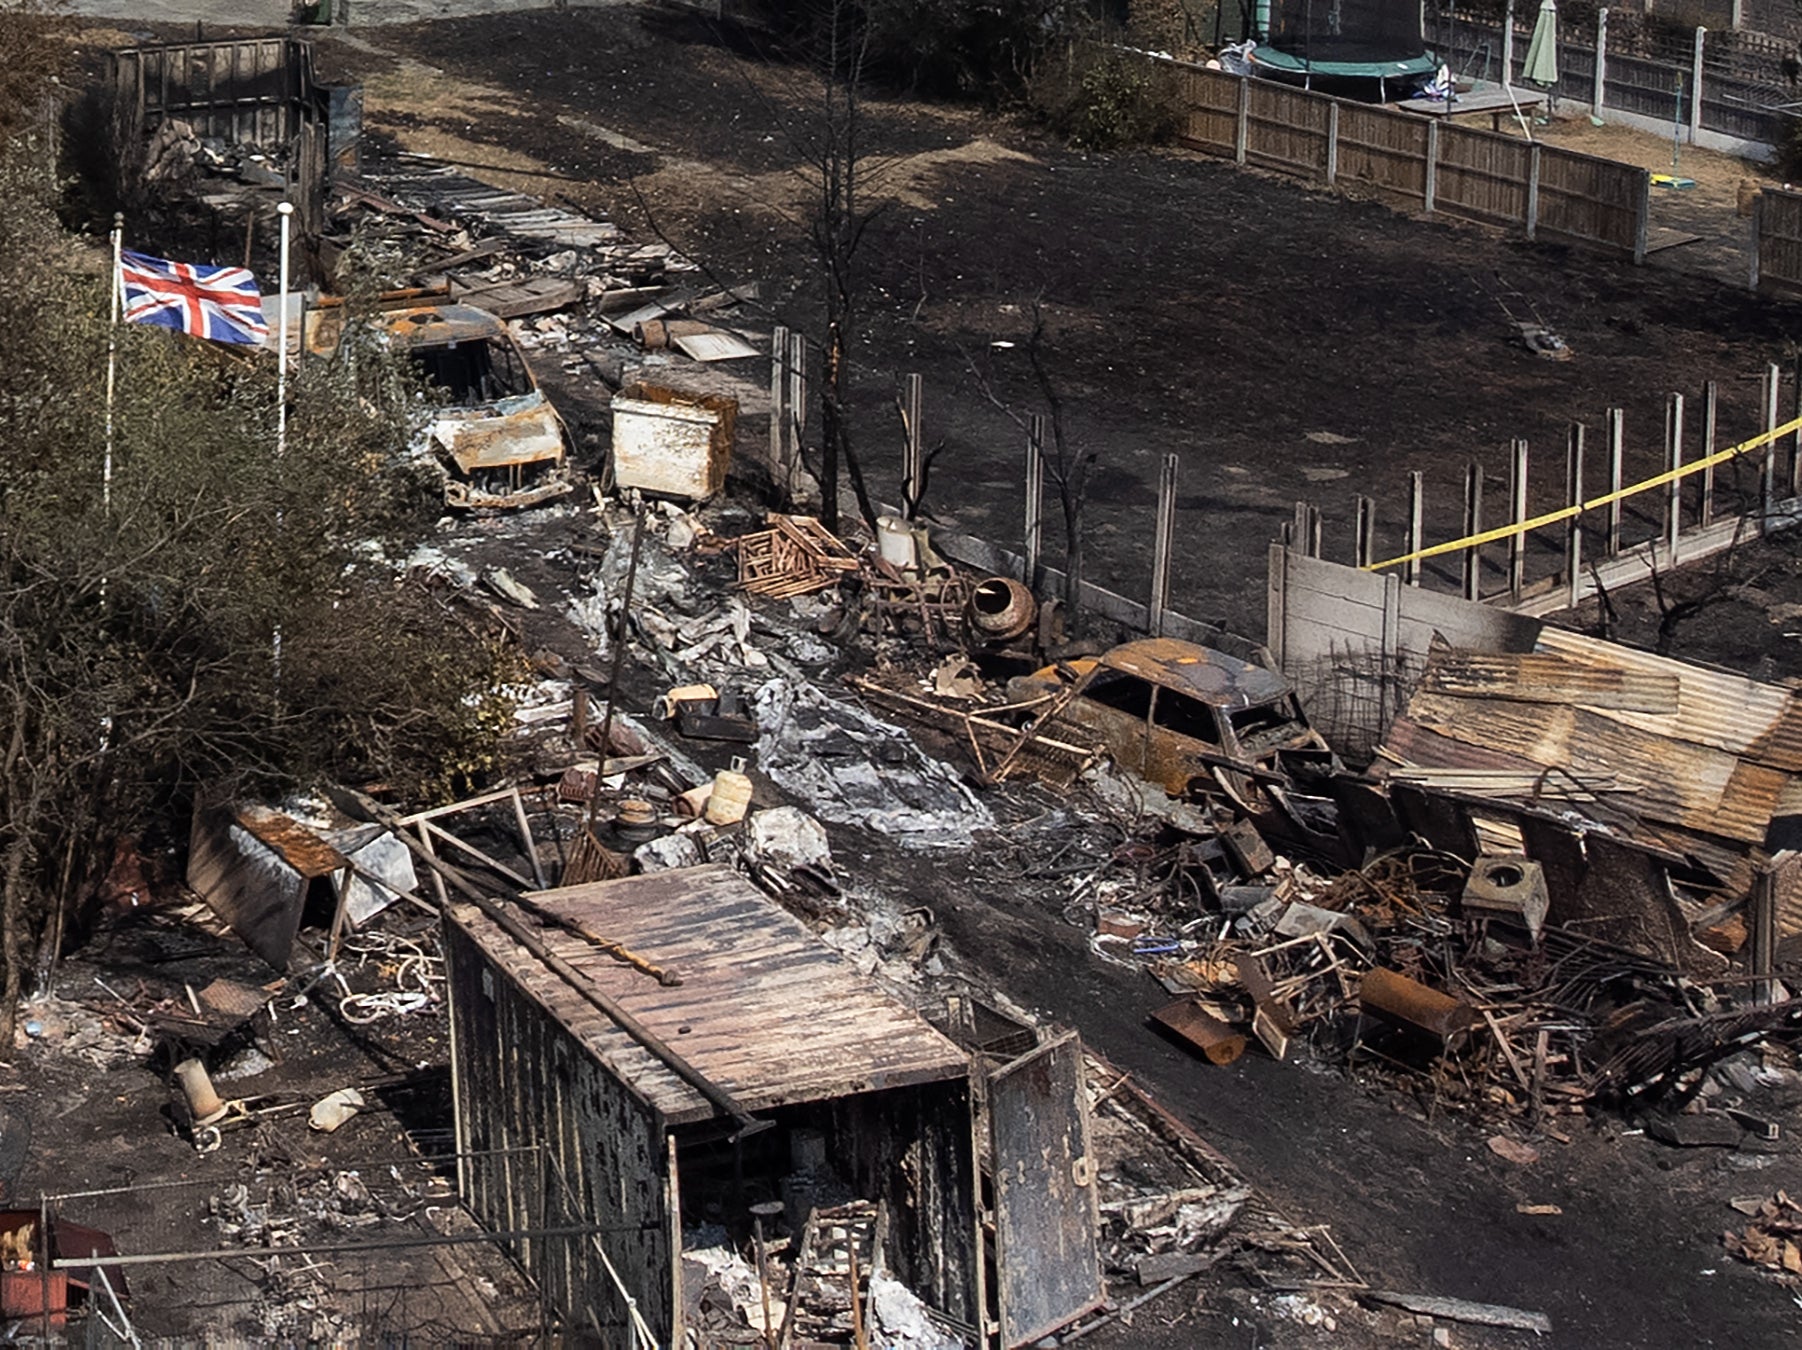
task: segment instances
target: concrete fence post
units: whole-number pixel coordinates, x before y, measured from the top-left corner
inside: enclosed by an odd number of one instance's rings
[[[1536,240],[1539,211],[1541,160],[1541,145],[1535,142],[1530,145],[1528,152],[1528,170],[1524,215],[1525,237],[1530,241]]]
[[[1467,466],[1465,482],[1464,533],[1466,537],[1474,536],[1482,532],[1482,511],[1483,469],[1477,461],[1471,460]],[[1481,600],[1481,547],[1476,545],[1468,545],[1461,551],[1462,569],[1462,592],[1465,599],[1474,602]]]
[[[1623,504],[1618,496],[1623,482],[1624,432],[1624,411],[1618,407],[1608,409],[1606,417],[1609,469],[1608,491],[1611,499],[1607,505],[1605,554],[1610,557],[1618,553],[1621,545]]]
[[[1578,603],[1582,561],[1582,507],[1584,500],[1584,453],[1585,429],[1581,423],[1572,423],[1567,444],[1566,504],[1576,512],[1566,522],[1565,566],[1567,583],[1567,605],[1573,609]]]
[[[903,485],[904,504],[910,520],[917,514],[924,488],[924,458],[922,420],[923,398],[923,377],[917,373],[909,373],[904,380],[904,405],[905,437]]]
[[[1361,569],[1368,568],[1375,560],[1375,501],[1368,496],[1358,495],[1355,500],[1356,514],[1354,549],[1354,565]]]
[[[1406,550],[1409,555],[1417,554],[1424,546],[1423,530],[1424,524],[1424,473],[1418,470],[1409,472],[1409,506]],[[1422,578],[1422,560],[1411,556],[1405,566],[1407,585],[1419,588]]]
[[[786,486],[790,482],[788,450],[788,372],[787,367],[789,330],[783,325],[774,328],[771,345],[770,389],[770,457],[772,469]]]
[[[1690,140],[1693,145],[1702,126],[1703,95],[1704,91],[1703,78],[1704,53],[1707,30],[1699,25],[1695,30],[1691,74],[1691,96],[1689,112],[1689,125]]]
[[[1435,212],[1437,191],[1437,173],[1439,157],[1440,123],[1436,118],[1428,122],[1425,133],[1424,194],[1423,211],[1429,214]]]
[[[1529,444],[1527,439],[1513,440],[1510,467],[1510,499],[1511,523],[1518,528],[1528,517],[1528,486]],[[1526,536],[1524,532],[1516,532],[1509,537],[1509,587],[1511,597],[1518,601],[1524,586]]]
[[[1775,429],[1778,424],[1778,409],[1781,380],[1781,369],[1775,362],[1767,366],[1763,384],[1763,412],[1765,439],[1763,459],[1761,494],[1761,517],[1764,530],[1769,530],[1775,497]]]
[[[1335,185],[1337,179],[1340,121],[1340,103],[1335,98],[1328,106],[1324,170],[1324,181],[1329,186]]]
[[[1236,163],[1242,165],[1246,163],[1248,142],[1250,88],[1251,84],[1250,78],[1241,76],[1239,80],[1234,149]]]
[[[1705,383],[1703,412],[1702,455],[1705,461],[1712,459],[1716,449],[1717,427],[1717,386],[1712,380]],[[1699,507],[1699,522],[1702,528],[1712,524],[1714,518],[1715,466],[1709,463],[1702,471]]]
[[[1025,504],[1023,538],[1025,575],[1022,579],[1029,589],[1036,589],[1042,541],[1043,474],[1043,451],[1044,421],[1042,415],[1032,414],[1029,419],[1026,446],[1025,487]]]
[[[1592,87],[1592,114],[1600,117],[1605,103],[1608,23],[1609,9],[1603,6],[1597,10],[1593,80]]]
[[[1152,637],[1162,637],[1169,603],[1175,536],[1176,489],[1179,459],[1175,453],[1165,455],[1160,473],[1152,583],[1147,626]]]
[[[1682,393],[1674,393],[1669,396],[1666,413],[1666,472],[1675,473],[1681,469],[1683,461],[1684,399]],[[1674,478],[1667,486],[1665,506],[1665,537],[1667,549],[1666,565],[1674,567],[1678,563],[1682,520],[1682,478]]]

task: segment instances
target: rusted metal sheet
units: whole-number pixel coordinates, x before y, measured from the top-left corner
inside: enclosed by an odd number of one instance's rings
[[[562,461],[566,440],[561,420],[541,391],[534,392],[474,408],[443,410],[432,422],[430,435],[465,475],[481,470]]]
[[[1105,1296],[1096,1243],[1097,1219],[1093,1161],[1089,1144],[1089,1113],[1080,1040],[1072,1033],[1048,1042],[991,1075],[988,1086],[995,1207],[997,1289],[1002,1347],[1030,1344],[1100,1305]]]
[[[692,499],[708,498],[723,489],[732,453],[738,407],[736,399],[717,395],[692,394],[647,384],[631,384],[612,399],[613,429],[612,462],[617,485]]]
[[[1184,998],[1162,1007],[1152,1014],[1153,1019],[1192,1045],[1212,1063],[1224,1066],[1232,1063],[1242,1056],[1247,1044],[1246,1037],[1206,1011],[1193,998]]]
[[[1578,702],[1532,703],[1509,696],[1443,692],[1436,669],[1464,654],[1437,650],[1406,714],[1390,727],[1379,762],[1448,770],[1553,770],[1605,793],[1608,783],[1633,785],[1592,808],[1622,840],[1693,857],[1739,891],[1749,880],[1748,861],[1797,798],[1796,775],[1802,768],[1802,714],[1793,691],[1547,628],[1539,638],[1540,652],[1583,672],[1577,683],[1608,683],[1649,693],[1653,681],[1676,681],[1676,708],[1668,714]],[[1481,795],[1520,798],[1531,794],[1498,791]]]
[[[187,883],[257,954],[278,970],[284,969],[301,921],[310,875],[323,875],[332,868],[305,873],[297,869],[271,839],[292,846],[294,856],[318,866],[324,859],[308,855],[319,846],[317,839],[294,837],[301,826],[285,817],[251,819],[260,833],[246,827],[237,811],[222,807],[197,807],[191,828]]]
[[[1505,653],[1449,652],[1430,661],[1421,688],[1450,696],[1498,698],[1533,703],[1573,704],[1653,714],[1676,714],[1679,710],[1679,682],[1674,673],[1582,664],[1551,653]]]
[[[545,944],[653,1032],[679,1048],[686,1062],[752,1110],[967,1076],[967,1058],[954,1044],[888,996],[794,918],[727,867],[712,864],[536,893],[536,902],[682,976],[682,985],[668,989],[568,932],[544,931]],[[477,911],[461,906],[451,916],[534,1000],[643,1101],[673,1124],[708,1119],[717,1113],[707,1100],[551,972],[523,955],[515,942]]]
[[[1794,690],[1723,671],[1697,666],[1576,634],[1548,628],[1540,636],[1538,648],[1575,663],[1605,666],[1625,671],[1667,673],[1679,681],[1679,707],[1675,715],[1666,717],[1607,709],[1609,719],[1664,740],[1680,741],[1718,750],[1787,772],[1802,772],[1802,713]]]

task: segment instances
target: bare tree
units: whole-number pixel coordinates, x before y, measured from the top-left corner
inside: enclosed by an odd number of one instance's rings
[[[1085,519],[1088,487],[1099,453],[1073,440],[1067,427],[1064,404],[1047,362],[1046,321],[1042,295],[1033,300],[1031,330],[1023,343],[989,347],[991,353],[1000,350],[1022,350],[1049,429],[1050,444],[1040,446],[1044,471],[1056,491],[1064,526],[1065,562],[1064,604],[1075,625],[1081,626],[1080,599],[1084,568]],[[1032,430],[1031,415],[1000,394],[990,369],[980,366],[967,350],[964,359],[982,395],[1029,436]]]
[[[497,684],[491,653],[455,634],[426,600],[370,568],[358,541],[380,533],[405,543],[407,519],[391,505],[402,486],[414,401],[401,357],[376,343],[345,342],[332,358],[310,362],[292,384],[287,454],[274,457],[275,378],[271,363],[154,329],[121,329],[113,481],[102,488],[107,327],[106,278],[42,264],[83,247],[63,233],[54,214],[54,185],[43,166],[0,152],[0,326],[13,335],[0,370],[0,431],[8,450],[0,491],[0,1045],[8,1045],[33,942],[45,973],[53,966],[68,912],[111,864],[116,843],[159,819],[181,830],[186,799],[199,785],[226,782],[261,792],[321,778],[390,781],[421,793],[441,774],[480,762],[488,732],[481,693]],[[269,636],[278,623],[283,633],[281,690],[277,698]]]
[[[861,516],[874,532],[876,517],[856,452],[848,403],[853,342],[857,331],[859,290],[858,251],[877,209],[866,205],[867,191],[882,165],[865,154],[862,138],[862,96],[871,35],[869,24],[856,0],[827,0],[812,61],[819,77],[819,94],[802,117],[788,119],[788,133],[805,165],[813,200],[806,226],[823,285],[820,474],[824,522],[830,530],[839,528],[840,467],[849,474]]]

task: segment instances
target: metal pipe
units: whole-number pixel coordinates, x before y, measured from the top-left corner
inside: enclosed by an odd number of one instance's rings
[[[531,1240],[546,1238],[590,1236],[608,1232],[645,1232],[652,1225],[608,1226],[592,1225],[426,1236],[361,1243],[314,1244],[123,1255],[60,1258],[46,1263],[46,1267],[62,1270],[100,1266],[115,1267],[187,1263],[236,1257],[263,1258],[273,1256],[368,1252],[484,1242]]]

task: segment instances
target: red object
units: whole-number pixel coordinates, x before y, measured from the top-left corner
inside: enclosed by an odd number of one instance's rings
[[[34,1271],[0,1271],[0,1313],[8,1317],[41,1318],[47,1307],[52,1325],[62,1325],[67,1306],[67,1273],[61,1270],[46,1272]]]

